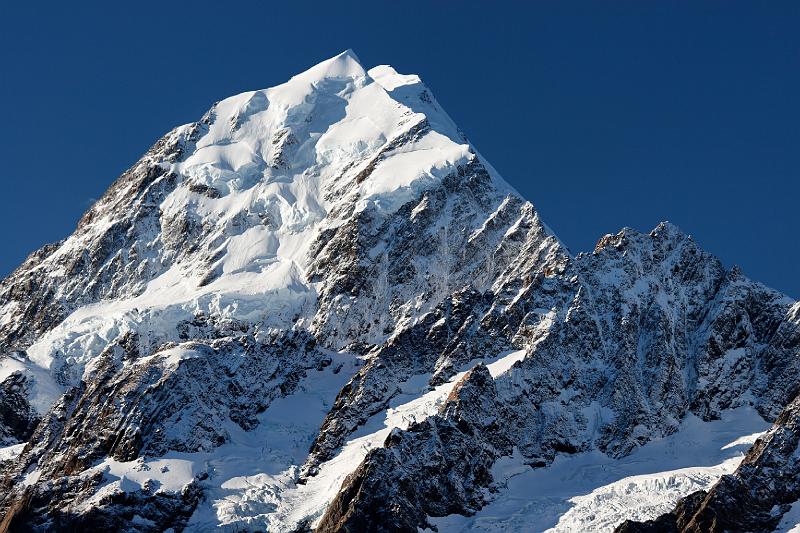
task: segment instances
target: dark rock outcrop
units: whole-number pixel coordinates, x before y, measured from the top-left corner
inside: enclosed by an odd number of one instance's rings
[[[39,417],[28,401],[30,383],[29,378],[20,372],[14,372],[0,384],[0,445],[7,445],[27,441],[32,434],[39,421]]]

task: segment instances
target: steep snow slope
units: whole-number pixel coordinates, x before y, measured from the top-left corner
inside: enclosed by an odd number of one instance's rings
[[[0,530],[103,529],[138,531],[231,529],[289,531],[299,528],[414,531],[450,514],[473,514],[493,498],[486,492],[502,482],[504,464],[531,465],[534,477],[557,471],[566,454],[615,464],[655,439],[654,446],[696,418],[707,421],[750,406],[772,421],[798,384],[796,320],[789,299],[728,269],[671,224],[662,224],[647,235],[629,229],[602,238],[595,251],[572,258],[529,203],[519,197],[478,154],[418,78],[381,65],[366,72],[349,50],[273,88],[245,93],[217,102],[200,121],[170,131],[87,212],[72,236],[35,253],[0,285],[0,406],[6,406],[0,428],[5,469],[0,488]],[[616,478],[609,478],[561,519],[585,525],[592,498],[617,497]],[[714,480],[730,463],[681,480],[670,486],[669,501]]]

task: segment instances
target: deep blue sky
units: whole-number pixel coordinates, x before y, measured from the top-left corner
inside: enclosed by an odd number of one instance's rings
[[[540,3],[370,2],[368,7],[342,2],[151,2],[59,3],[8,2],[0,3],[0,100],[4,106],[0,136],[0,276],[9,273],[32,249],[70,234],[84,209],[158,138],[174,126],[198,119],[214,101],[239,92],[276,85],[312,64],[352,47],[367,67],[388,62],[404,73],[419,73],[458,124],[505,178],[537,206],[543,217],[573,252],[592,249],[599,235],[629,226],[648,231],[664,218],[675,222],[728,265],[740,264],[750,276],[798,298],[800,292],[800,2],[642,2]]]

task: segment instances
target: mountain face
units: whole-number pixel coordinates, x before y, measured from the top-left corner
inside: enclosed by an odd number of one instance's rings
[[[601,238],[594,251],[573,256],[540,219],[534,207],[518,195],[477,152],[418,78],[381,65],[366,72],[349,50],[273,88],[238,95],[216,103],[198,122],[177,128],[160,140],[86,213],[70,238],[35,252],[0,285],[0,531],[93,530],[174,531],[414,531],[437,527],[437,518],[473,514],[510,490],[496,468],[512,456],[527,470],[547,470],[560,457],[597,453],[615,460],[677,433],[689,416],[711,422],[736,409],[750,409],[776,426],[759,440],[736,471],[707,492],[714,502],[730,502],[731,494],[749,491],[753,512],[775,523],[799,495],[792,479],[797,438],[790,402],[799,386],[800,320],[797,303],[721,264],[676,227],[664,222],[647,234],[628,229]],[[635,514],[622,508],[609,518],[617,524]],[[695,494],[678,506],[701,505]]]

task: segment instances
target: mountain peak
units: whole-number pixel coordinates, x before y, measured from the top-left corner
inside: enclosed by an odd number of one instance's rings
[[[611,460],[674,433],[688,416],[717,417],[725,409],[753,404],[764,412],[778,412],[797,385],[798,326],[786,317],[791,302],[725,269],[671,224],[662,224],[648,234],[627,228],[601,239],[596,252],[572,258],[529,203],[513,191],[466,139],[420,79],[383,64],[367,72],[348,49],[271,88],[243,93],[217,102],[199,121],[170,131],[112,185],[68,239],[39,251],[0,285],[0,520],[0,530],[105,529],[156,531],[217,529],[336,532],[374,528],[414,531],[452,513],[474,514],[520,464],[546,468],[561,454],[605,452]],[[548,499],[546,515],[573,505]],[[13,459],[4,459],[5,445],[16,446]]]
[[[680,242],[687,240],[691,240],[691,237],[685,233],[676,225],[668,221],[662,221],[652,230],[648,234],[634,228],[628,227],[622,228],[618,233],[614,234],[609,233],[601,237],[595,246],[594,253],[597,253],[608,246],[619,247],[629,242],[641,243],[648,242],[654,242],[671,243],[673,246]]]
[[[354,79],[366,76],[366,72],[355,53],[350,48],[338,54],[317,64],[292,78],[290,83],[294,80],[301,80],[307,83],[314,83],[328,78],[335,79]]]
[[[686,234],[675,224],[669,221],[661,221],[649,234],[654,237],[665,237],[672,238],[676,237],[680,238],[691,237]]]

